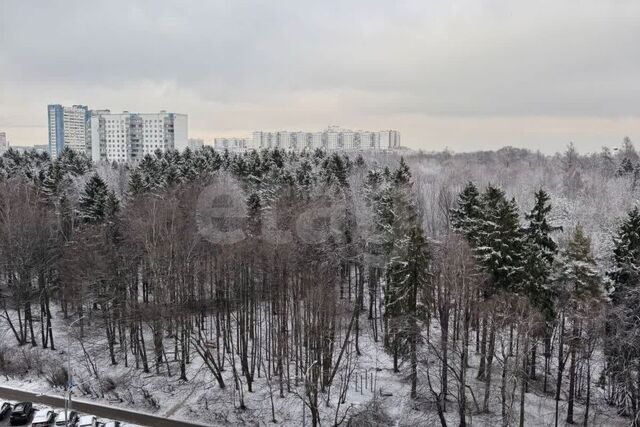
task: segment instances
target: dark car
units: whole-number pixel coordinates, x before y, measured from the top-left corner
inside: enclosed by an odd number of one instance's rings
[[[10,404],[6,402],[5,402],[0,405],[0,420],[4,419],[11,411],[11,409],[12,409]]]
[[[10,416],[10,425],[20,425],[25,424],[29,421],[35,411],[31,402],[21,402],[14,406]]]

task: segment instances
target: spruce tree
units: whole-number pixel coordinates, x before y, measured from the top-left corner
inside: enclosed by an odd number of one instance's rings
[[[514,199],[507,201],[504,191],[496,187],[489,185],[482,196],[483,216],[478,235],[478,244],[475,248],[475,252],[480,263],[490,275],[493,286],[497,289],[517,292],[521,290],[522,281],[524,277],[524,234],[519,222],[518,208]]]
[[[607,358],[607,368],[606,373],[610,379],[612,385],[621,393],[625,393],[629,386],[628,378],[640,378],[640,366],[637,362],[640,358],[640,338],[637,333],[640,328],[640,214],[639,208],[635,207],[628,212],[626,217],[621,223],[614,239],[613,259],[614,267],[608,274],[614,287],[611,293],[611,299],[612,305],[609,311],[606,325],[605,354]],[[633,419],[637,419],[640,412],[640,399],[636,393],[629,393],[631,397],[631,405],[634,409]],[[614,402],[621,407],[626,407],[627,403],[618,401]]]
[[[105,217],[107,213],[107,204],[109,196],[109,192],[106,183],[95,173],[87,182],[85,185],[84,190],[80,198],[79,207],[80,215],[83,220],[90,223],[96,223],[102,221]]]
[[[248,235],[253,237],[257,237],[261,235],[262,225],[262,207],[260,198],[259,194],[255,193],[251,193],[248,198],[246,203],[247,207],[247,231]]]
[[[411,179],[411,173],[409,167],[403,157],[401,157],[399,166],[394,173],[393,176],[394,183],[397,185],[405,185],[409,183]]]
[[[551,210],[550,197],[543,189],[536,192],[534,205],[530,212],[525,215],[528,224],[525,232],[526,236],[525,249],[526,275],[525,290],[530,303],[543,315],[545,322],[545,327],[540,331],[544,338],[544,348],[545,366],[548,366],[551,355],[551,339],[552,327],[555,317],[554,294],[551,279],[555,259],[558,250],[557,245],[551,236],[553,229],[548,221],[548,216]],[[531,348],[530,371],[530,377],[536,380],[536,362],[537,344],[535,340]],[[547,373],[545,369],[545,386],[546,384]]]
[[[365,200],[369,206],[373,207],[375,202],[379,199],[380,195],[381,187],[384,181],[382,173],[379,169],[373,169],[368,171],[366,175],[364,185],[364,193]]]
[[[627,217],[621,224],[614,240],[614,248],[613,253],[614,265],[614,269],[610,274],[615,284],[615,288],[612,294],[613,302],[617,303],[622,301],[626,292],[632,287],[637,287],[640,279],[640,211],[637,206],[628,212]]]
[[[594,298],[599,299],[604,296],[604,290],[602,285],[602,281],[597,270],[596,263],[591,251],[591,240],[584,232],[582,226],[577,226],[572,234],[562,255],[558,280],[560,282],[559,293],[560,299],[576,310],[583,302]]]
[[[385,345],[392,354],[394,362],[394,370],[398,370],[398,360],[405,350],[411,350],[415,344],[407,333],[407,314],[413,310],[407,273],[409,265],[415,268],[415,264],[423,265],[422,261],[417,259],[409,260],[410,256],[417,257],[417,246],[424,248],[420,243],[418,234],[423,235],[418,223],[417,212],[413,202],[411,191],[410,170],[402,160],[400,166],[394,172],[389,174],[390,179],[386,180],[379,196],[374,201],[377,223],[377,227],[380,231],[382,251],[387,260],[386,271],[386,283],[384,299],[384,315],[386,327],[385,334]],[[375,187],[380,179],[378,174],[370,173],[368,177],[370,187]]]
[[[479,191],[473,182],[470,181],[465,187],[458,197],[457,204],[457,208],[452,209],[451,214],[451,220],[452,228],[465,236],[470,245],[473,247],[477,246],[483,215]]]
[[[240,179],[248,177],[248,169],[244,157],[241,155],[234,156],[230,166],[232,173],[236,175]]]
[[[337,189],[343,189],[349,186],[347,179],[349,172],[349,164],[344,161],[344,158],[337,153],[333,153],[323,161],[322,167],[323,179],[326,185],[333,186]]]
[[[42,187],[44,195],[50,200],[54,202],[58,199],[62,190],[64,180],[66,175],[59,162],[54,162],[47,170],[44,176],[42,183]]]
[[[312,167],[308,160],[304,159],[299,165],[296,171],[296,181],[299,187],[303,189],[303,191],[308,192],[311,187],[313,182]]]
[[[142,174],[139,168],[137,168],[131,172],[129,179],[128,188],[128,192],[127,192],[130,197],[137,197],[145,193],[147,189],[146,183],[144,182]]]
[[[412,195],[412,185],[410,179],[410,172],[404,168],[406,164],[388,175],[382,175],[387,178],[381,189],[380,194],[376,201],[375,207],[378,227],[381,233],[382,245],[386,254],[389,255],[392,251],[396,241],[407,235],[410,227],[416,224],[417,214]]]
[[[418,319],[417,300],[421,290],[425,288],[428,282],[428,273],[429,258],[426,241],[422,228],[417,225],[411,227],[406,236],[399,240],[387,269],[387,288],[385,294],[385,315],[389,315],[392,334],[389,344],[396,360],[401,350],[408,349],[411,363],[411,397],[416,398],[417,370],[417,346],[419,342],[420,331],[417,323]],[[395,362],[393,368],[398,368]]]
[[[249,177],[258,178],[262,176],[262,161],[258,152],[253,149],[248,155],[246,162],[247,174]]]
[[[617,175],[621,177],[626,176],[627,176],[633,173],[634,169],[634,167],[633,163],[630,159],[625,157],[621,162],[619,169],[618,167]]]
[[[571,425],[574,421],[574,404],[577,370],[577,353],[582,341],[591,332],[583,330],[582,326],[583,320],[594,307],[604,300],[604,292],[601,280],[591,250],[591,241],[579,225],[572,234],[569,240],[560,260],[560,270],[558,279],[559,303],[562,311],[560,333],[559,356],[562,352],[565,316],[570,326],[569,345],[569,387],[567,399],[567,423]],[[565,361],[559,359],[558,378],[556,388],[560,390]],[[556,395],[556,412],[558,407],[559,394],[557,390]]]
[[[286,155],[284,151],[277,148],[274,148],[270,153],[270,159],[274,166],[279,169],[282,169],[284,166]]]
[[[548,216],[551,210],[550,197],[544,190],[541,189],[535,193],[535,201],[533,209],[524,216],[528,222],[526,230],[526,242],[525,246],[526,258],[527,290],[528,296],[533,305],[538,308],[549,321],[553,319],[553,297],[549,282],[552,271],[553,263],[558,250],[557,245],[551,236],[553,229],[548,221]]]

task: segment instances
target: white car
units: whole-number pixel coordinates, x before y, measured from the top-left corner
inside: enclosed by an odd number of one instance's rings
[[[55,420],[55,427],[61,427],[68,426],[75,427],[78,419],[78,414],[74,411],[68,411],[69,421],[67,422],[65,411],[63,409],[58,415]]]
[[[79,423],[78,421],[77,427],[97,427],[98,423],[97,422],[97,418],[94,416],[87,415],[79,417]]]
[[[42,410],[38,410],[33,418],[31,426],[34,427],[48,427],[52,423],[56,416],[55,412],[48,410],[44,409]]]

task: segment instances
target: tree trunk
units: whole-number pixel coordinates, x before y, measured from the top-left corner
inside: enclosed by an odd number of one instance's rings
[[[556,385],[555,396],[555,427],[559,426],[558,425],[559,413],[559,403],[561,391],[562,378],[564,367],[565,362],[563,356],[564,339],[565,317],[563,312],[561,315],[561,323],[559,335],[558,354],[558,365]]]
[[[576,342],[578,338],[578,328],[574,325],[572,329],[572,334],[570,348],[570,356],[569,379],[568,407],[567,412],[567,417],[566,421],[569,425],[574,423],[574,400],[575,394],[576,372]]]

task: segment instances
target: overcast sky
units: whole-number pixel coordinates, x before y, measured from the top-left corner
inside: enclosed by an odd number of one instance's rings
[[[164,1],[48,1],[0,0],[0,131],[5,131],[13,145],[47,144],[46,104],[87,104],[90,108],[150,112],[162,109],[189,114],[190,137],[244,136],[255,130],[318,130],[332,124],[355,129],[399,129],[406,146],[428,150],[448,148],[456,152],[510,145],[555,152],[572,140],[581,151],[596,151],[603,145],[616,146],[626,135],[640,142],[640,0],[537,0],[533,1],[377,0]]]

